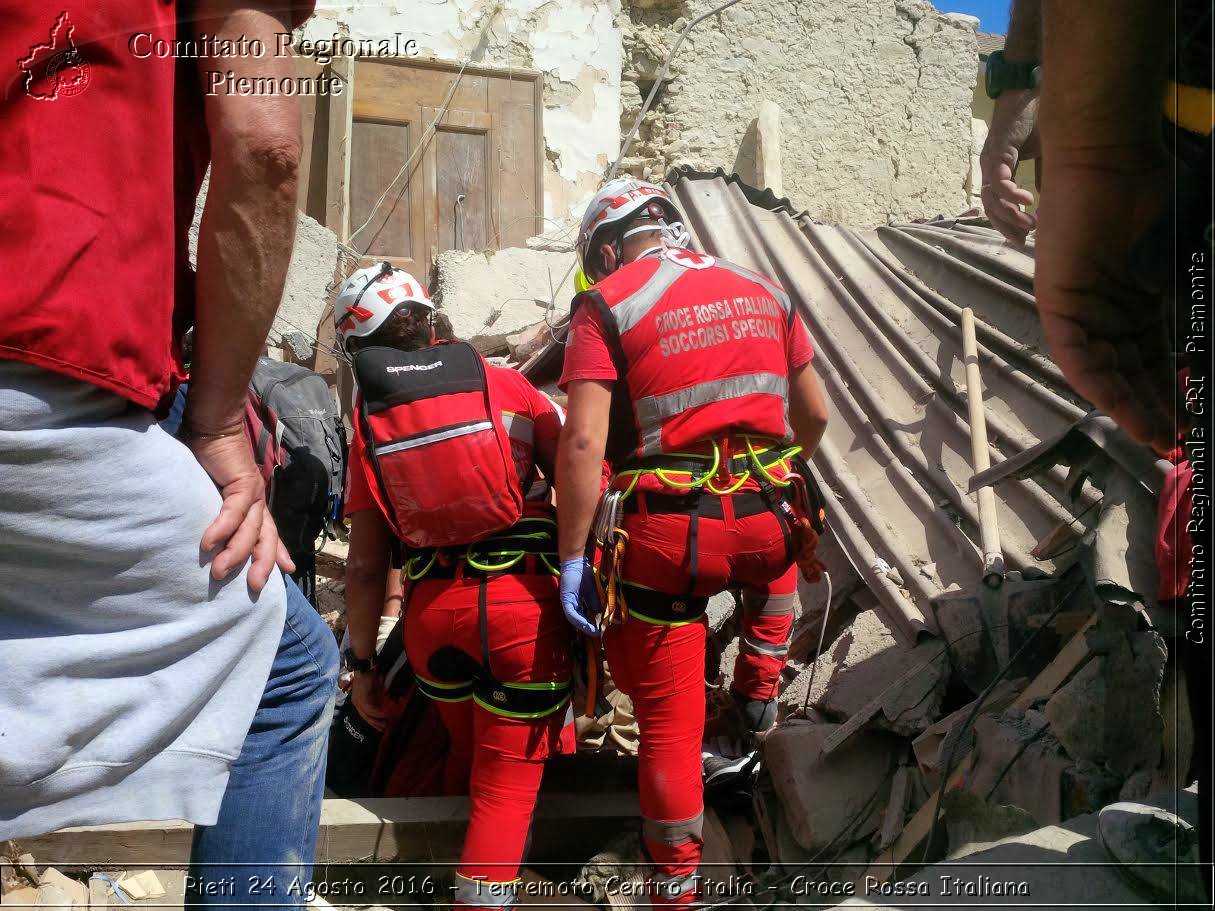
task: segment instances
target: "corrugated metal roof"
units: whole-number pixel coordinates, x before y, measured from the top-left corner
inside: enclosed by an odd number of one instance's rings
[[[969,488],[973,474],[959,323],[962,307],[971,307],[975,316],[993,467],[1045,441],[1060,438],[1089,411],[1045,354],[1032,294],[1033,245],[1017,249],[975,218],[864,229],[817,224],[769,191],[758,191],[723,173],[676,171],[667,184],[683,212],[696,248],[753,269],[780,281],[800,307],[817,349],[816,367],[829,399],[832,420],[813,464],[828,494],[833,537],[898,628],[911,638],[931,627],[930,601],[948,590],[976,590],[982,571],[977,508]],[[1027,478],[1010,477],[996,488],[1000,529],[1008,569],[1053,571],[1064,567],[1033,557],[1034,548],[1066,526],[1079,533],[1096,524],[1100,492],[1089,484],[1069,485],[1064,465]],[[561,356],[557,347],[531,365],[533,376],[552,375]]]

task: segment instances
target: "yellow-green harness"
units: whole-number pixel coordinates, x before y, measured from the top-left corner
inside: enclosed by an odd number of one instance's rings
[[[430,575],[441,573],[445,577],[456,578],[458,567],[466,578],[471,574],[479,579],[478,606],[482,659],[480,672],[472,681],[433,681],[414,670],[419,689],[433,700],[444,702],[460,702],[471,699],[488,711],[504,717],[527,720],[547,717],[561,708],[571,696],[572,680],[544,682],[502,682],[493,675],[488,637],[488,585],[492,578],[516,569],[530,554],[556,576],[556,522],[546,518],[525,518],[505,532],[467,546],[462,552],[430,550],[409,552],[402,574],[410,582],[416,582]]]

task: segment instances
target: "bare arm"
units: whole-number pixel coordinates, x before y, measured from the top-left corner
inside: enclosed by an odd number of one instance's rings
[[[599,497],[611,404],[612,384],[600,381],[581,380],[570,382],[568,390],[568,409],[557,452],[557,496],[559,557],[563,561],[581,557],[584,553]]]
[[[825,432],[828,421],[828,405],[811,362],[790,373],[790,403],[789,416],[795,443],[803,448],[802,456],[809,459],[816,450]]]
[[[1161,117],[1173,37],[1173,3],[1168,0],[1107,0],[1099,5],[1077,4],[1063,0],[1043,0],[1043,52],[1044,77],[1041,115],[1044,145],[1053,152],[1060,153],[1127,148],[1155,153],[1161,149]]]
[[[351,647],[356,657],[367,658],[374,655],[379,621],[386,607],[386,597],[392,597],[392,589],[385,583],[390,567],[392,531],[378,509],[367,509],[354,513],[351,517],[350,543],[345,576],[345,591],[347,620]]]
[[[393,534],[382,514],[375,508],[358,511],[351,516],[351,532],[345,579],[346,613],[351,650],[356,658],[374,658],[380,618],[385,608],[386,596],[392,594],[385,581],[390,568],[390,557]],[[382,728],[386,721],[386,716],[380,704],[380,690],[375,673],[356,673],[351,695],[361,715],[375,727]]]
[[[983,186],[981,192],[985,210],[993,225],[1010,240],[1023,244],[1028,233],[1036,228],[1036,218],[1019,207],[1033,205],[1033,193],[1020,187],[1015,181],[1020,162],[1039,157],[1038,122],[1038,90],[1011,90],[1003,92],[995,102],[990,129],[980,155]],[[1011,63],[1041,63],[1041,0],[1015,0],[1010,11],[1009,29],[1004,50],[1006,60]]]
[[[280,300],[294,238],[296,194],[301,142],[298,104],[292,96],[244,96],[219,92],[205,97],[205,114],[212,154],[210,186],[200,227],[192,372],[184,423],[195,455],[221,489],[224,499],[220,514],[202,538],[203,551],[220,550],[212,562],[212,576],[222,579],[254,556],[248,582],[255,591],[263,587],[276,561],[285,568],[291,567],[265,505],[262,482],[240,431],[247,385]],[[275,47],[275,34],[290,27],[281,16],[266,13],[238,0],[200,0],[194,30],[224,39],[245,36]],[[199,60],[199,80],[208,69],[232,69],[237,76],[281,77],[295,75],[291,57],[268,54],[262,58],[238,57]]]
[[[1045,339],[1058,366],[1075,390],[1113,418],[1132,436],[1165,452],[1172,447],[1176,432],[1174,416],[1175,375],[1169,352],[1169,316],[1154,280],[1137,271],[1135,249],[1142,236],[1166,212],[1173,189],[1174,169],[1163,147],[1161,126],[1172,39],[1172,3],[1141,0],[1108,0],[1097,5],[1043,0],[1044,67],[1040,111],[1043,152],[1042,191],[1035,288]]]

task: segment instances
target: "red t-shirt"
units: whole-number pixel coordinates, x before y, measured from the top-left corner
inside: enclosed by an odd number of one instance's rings
[[[571,381],[580,380],[617,381],[618,374],[607,343],[599,313],[590,306],[582,306],[571,321],[567,338],[563,371],[559,386],[564,390]],[[800,369],[813,360],[814,350],[803,320],[799,317],[793,320],[793,327],[788,336],[788,361],[790,372]]]
[[[196,40],[200,29],[186,0],[91,0],[66,7],[28,0],[5,3],[0,39],[0,59],[8,61],[0,110],[4,136],[0,146],[0,352],[0,358],[20,360],[96,384],[147,408],[166,410],[181,374],[179,339],[193,321],[193,279],[187,260],[187,235],[198,190],[210,157],[198,60],[156,56],[155,41]],[[272,7],[293,6],[297,24],[311,14],[313,0],[297,0]]]
[[[548,482],[537,482],[537,465],[551,481],[555,463],[556,451],[564,416],[559,406],[538,390],[516,370],[488,364],[487,377],[503,410],[503,417],[510,435],[515,468],[529,503],[527,514],[533,515],[547,510],[549,490]],[[345,511],[347,515],[377,507],[369,486],[363,459],[352,456],[362,451],[363,442],[356,422],[351,457],[348,461],[347,484],[345,495]]]

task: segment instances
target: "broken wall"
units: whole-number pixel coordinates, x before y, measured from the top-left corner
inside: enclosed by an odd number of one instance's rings
[[[416,40],[419,57],[505,69],[511,67],[535,70],[543,73],[543,163],[544,216],[559,221],[577,211],[595,189],[619,146],[620,81],[623,56],[619,0],[447,0],[442,2],[391,4],[321,1],[303,33],[309,40],[330,39],[335,32],[354,38],[382,38],[399,32],[404,40]],[[482,44],[475,45],[491,13],[494,18]]]
[[[672,167],[685,164],[704,170],[730,165],[764,100],[780,105],[784,191],[816,220],[864,225],[960,213],[965,207],[971,141],[971,105],[977,50],[973,18],[941,14],[921,0],[748,0],[705,20],[690,33],[672,63],[671,71],[624,165],[629,172],[659,179]],[[631,0],[626,6],[622,131],[630,129],[667,53],[688,21],[720,4],[720,0]]]

